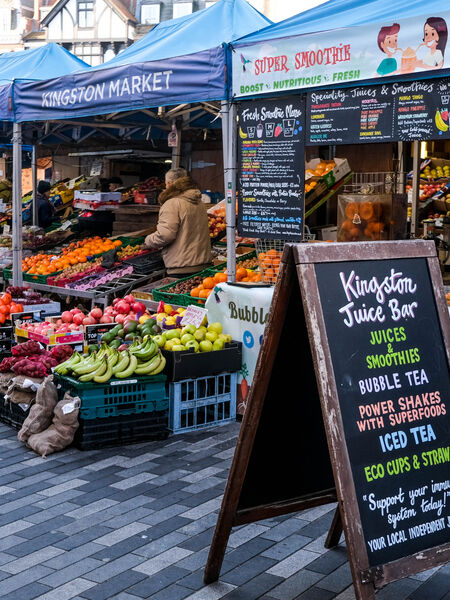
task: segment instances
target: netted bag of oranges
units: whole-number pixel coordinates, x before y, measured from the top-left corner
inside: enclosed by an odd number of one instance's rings
[[[282,252],[273,248],[265,252],[259,253],[258,258],[262,281],[269,284],[274,285],[276,281],[279,271],[281,260]]]

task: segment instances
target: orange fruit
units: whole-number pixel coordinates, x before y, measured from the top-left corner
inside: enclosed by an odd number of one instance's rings
[[[208,289],[202,289],[204,290],[200,290],[199,294],[199,298],[207,298],[210,292],[210,290]]]
[[[219,272],[214,275],[214,279],[216,282],[217,283],[222,283],[227,281],[227,275],[224,273]]]
[[[267,256],[278,256],[278,254],[277,250],[273,249],[271,249],[267,252]]]
[[[193,288],[190,293],[190,296],[193,297],[199,297],[200,290],[197,288]]]
[[[239,267],[236,271],[236,277],[238,281],[242,280],[242,278],[247,277],[247,271],[245,268],[241,267]]]
[[[215,283],[214,279],[212,277],[208,277],[204,279],[202,283],[204,288],[208,289],[212,289],[214,287]]]
[[[269,268],[267,267],[271,267],[273,263],[272,261],[272,257],[270,256],[268,256],[264,259],[263,263],[264,267]]]

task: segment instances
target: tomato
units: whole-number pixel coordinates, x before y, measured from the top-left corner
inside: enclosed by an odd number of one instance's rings
[[[0,324],[4,324],[6,320],[6,318],[4,314],[0,313]]]
[[[9,312],[9,307],[2,304],[0,306],[0,314],[5,315],[7,315]]]
[[[21,307],[21,305],[17,305],[14,303],[12,303],[10,307],[10,314],[21,312],[23,312],[23,310],[19,310],[18,307]]]
[[[22,312],[24,311],[23,306],[20,303],[16,304],[17,313],[18,312]]]

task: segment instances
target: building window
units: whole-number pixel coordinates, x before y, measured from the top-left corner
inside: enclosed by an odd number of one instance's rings
[[[193,11],[193,3],[191,2],[178,2],[173,5],[173,18],[176,18],[188,15],[192,13]]]
[[[73,52],[74,54],[89,65],[94,66],[103,63],[102,49],[99,44],[78,44],[74,45]]]
[[[93,0],[79,0],[77,7],[78,11],[78,26],[81,28],[90,28],[94,26],[94,4]]]
[[[11,10],[8,8],[3,8],[1,9],[0,10],[0,32],[5,33],[9,33],[10,31],[11,17]]]
[[[12,10],[11,11],[11,31],[13,31],[17,29],[18,27],[18,11],[14,9]]]
[[[161,7],[159,3],[155,4],[143,4],[141,7],[141,23],[148,25],[154,25],[160,23],[160,17]]]

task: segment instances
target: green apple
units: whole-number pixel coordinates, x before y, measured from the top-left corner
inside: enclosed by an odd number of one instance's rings
[[[164,346],[167,340],[166,338],[166,334],[161,334],[153,337],[154,342],[155,341],[159,348],[165,347]]]
[[[206,340],[204,340],[200,342],[199,346],[200,352],[209,352],[213,350],[213,345],[210,341]]]
[[[194,334],[194,339],[198,342],[202,341],[204,339],[205,333],[205,332],[200,329],[197,329]]]
[[[224,342],[223,340],[218,338],[218,339],[215,340],[213,344],[213,349],[214,351],[218,350],[222,350],[224,347]]]
[[[186,344],[186,348],[188,349],[193,348],[195,352],[198,352],[199,350],[199,343],[195,340],[194,339],[189,341]]]
[[[224,339],[225,343],[229,343],[232,342],[232,336],[228,334],[224,334],[226,339],[225,340]]]
[[[195,333],[196,329],[195,325],[193,324],[188,324],[182,328],[182,335],[186,334],[187,333],[192,335]]]
[[[165,342],[164,348],[165,350],[172,351],[173,345],[174,345],[174,341],[173,340],[169,340]]]
[[[194,336],[193,335],[189,333],[185,333],[185,334],[181,336],[181,342],[184,346],[189,341],[194,340]]]
[[[208,329],[209,332],[214,332],[218,335],[222,333],[224,331],[220,322],[214,322],[209,324],[207,329]]]
[[[197,327],[197,331],[201,330],[204,334],[207,332],[207,328],[205,326],[201,325],[198,329]]]
[[[208,340],[213,343],[213,342],[217,340],[218,336],[218,335],[216,332],[212,331],[208,331],[205,335],[205,339]]]
[[[172,346],[172,350],[173,352],[178,351],[182,351],[186,350],[186,346],[185,346],[181,344],[175,344]]]
[[[170,340],[176,338],[178,338],[179,339],[181,335],[181,329],[177,328],[169,330],[165,333],[166,336],[166,340]]]

